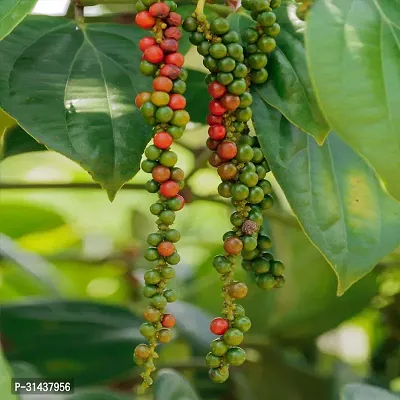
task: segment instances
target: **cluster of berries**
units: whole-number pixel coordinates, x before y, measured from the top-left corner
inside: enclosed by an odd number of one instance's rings
[[[135,102],[147,123],[153,126],[153,142],[145,151],[146,158],[141,165],[142,170],[151,174],[152,178],[146,184],[146,191],[159,194],[159,200],[150,206],[150,212],[157,217],[158,231],[147,236],[149,247],[143,256],[155,265],[144,273],[143,295],[151,300],[143,315],[146,322],[141,325],[140,331],[150,344],[140,344],[135,348],[134,357],[137,364],[144,367],[142,384],[139,389],[140,394],[152,383],[151,374],[155,369],[153,360],[158,357],[155,350],[158,343],[168,343],[172,337],[171,329],[175,324],[175,318],[165,311],[167,304],[176,300],[177,296],[173,290],[166,288],[167,281],[176,275],[172,265],[179,264],[180,258],[174,244],[180,240],[180,231],[170,228],[175,219],[175,213],[184,207],[184,198],[178,193],[184,186],[184,172],[176,166],[178,155],[169,148],[174,140],[181,137],[191,117],[185,109],[186,100],[183,94],[186,89],[187,70],[183,68],[184,56],[178,52],[179,40],[182,35],[180,30],[181,18],[175,11],[178,7],[173,1],[157,2],[153,0],[141,0],[136,4],[140,11],[135,18],[136,24],[145,29],[152,29],[154,36],[146,36],[140,40],[139,46],[143,54],[140,70],[145,76],[153,76],[153,91],[138,93]]]
[[[211,351],[205,359],[210,368],[209,375],[214,382],[221,383],[229,378],[229,366],[240,366],[245,360],[245,351],[239,346],[243,340],[244,334],[250,329],[251,323],[242,306],[234,303],[238,299],[242,299],[247,295],[248,289],[246,284],[235,279],[234,268],[238,255],[242,256],[244,269],[255,272],[257,285],[263,289],[283,286],[283,264],[266,251],[272,247],[269,237],[260,233],[263,221],[262,211],[273,206],[272,189],[270,182],[265,179],[269,167],[256,137],[250,136],[248,123],[252,117],[250,85],[264,83],[268,77],[266,66],[268,59],[266,54],[274,50],[276,46],[275,40],[270,36],[280,30],[269,0],[257,0],[257,11],[252,13],[253,18],[261,19],[264,26],[258,22],[255,28],[246,29],[242,34],[246,47],[241,46],[239,34],[230,28],[229,21],[218,17],[209,23],[203,14],[195,13],[183,21],[183,28],[190,33],[190,40],[203,57],[203,64],[210,72],[206,79],[209,94],[212,98],[209,104],[207,147],[213,151],[209,159],[210,164],[217,168],[222,181],[218,188],[219,195],[230,198],[235,210],[231,217],[232,229],[223,236],[225,254],[216,256],[213,262],[213,266],[221,276],[224,302],[222,312],[223,318],[218,317],[211,322],[210,330],[220,337],[212,342]],[[265,16],[261,17],[264,13],[268,13],[268,23]]]

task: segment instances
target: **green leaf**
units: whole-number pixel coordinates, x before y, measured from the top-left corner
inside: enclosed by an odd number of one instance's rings
[[[364,384],[349,384],[344,388],[342,396],[342,400],[399,400],[400,397],[385,390],[380,388]]]
[[[1,220],[0,232],[14,239],[33,233],[44,232],[58,228],[66,224],[66,221],[57,213],[53,210],[26,203],[12,203],[2,202],[0,208],[0,222]]]
[[[118,189],[138,172],[142,153],[150,138],[150,128],[146,125],[134,103],[136,94],[151,87],[148,79],[139,76],[140,51],[137,44],[143,33],[138,27],[116,24],[97,24],[81,26],[62,18],[30,16],[13,33],[0,43],[0,106],[13,116],[26,131],[45,146],[70,158],[82,166],[107,190],[109,197],[113,199]]]
[[[37,1],[38,0],[2,0],[0,6],[0,40],[7,35],[29,14],[33,9]]]
[[[253,106],[253,120],[258,137],[275,177],[282,188],[294,212],[307,235],[330,263],[339,279],[338,292],[340,295],[354,283],[373,269],[378,261],[397,247],[400,241],[400,205],[383,191],[371,168],[339,138],[333,132],[321,148],[309,137],[292,125],[277,111],[267,105],[259,96],[255,95]]]
[[[316,3],[309,16],[307,30],[307,54],[310,72],[317,96],[328,121],[332,128],[354,149],[366,158],[383,180],[387,189],[391,195],[400,201],[400,181],[395,171],[400,171],[400,115],[398,111],[400,106],[398,93],[400,92],[400,28],[396,27],[379,9],[375,0],[340,0],[333,2],[329,0],[321,0]],[[387,6],[385,10],[390,12],[389,1],[381,1]]]
[[[392,23],[392,24],[397,26],[397,28],[400,28],[400,1],[398,0],[374,0],[374,2],[381,13],[382,13],[383,17]]]
[[[16,396],[11,394],[11,380],[10,369],[5,358],[3,357],[1,346],[0,349],[0,398],[3,400],[17,400]]]
[[[34,366],[43,377],[51,379],[60,379],[70,376],[74,377],[76,386],[89,385],[121,377],[133,368],[132,352],[136,344],[141,343],[143,339],[139,331],[141,320],[126,309],[116,306],[93,303],[85,301],[65,301],[51,299],[40,301],[31,301],[0,306],[0,324],[2,328],[2,336],[9,345],[5,350],[5,354],[10,361],[17,361],[22,360]]]
[[[155,381],[154,388],[154,392],[155,400],[199,400],[199,398],[195,391],[190,384],[182,375],[175,371],[170,369],[164,369],[159,372]]]
[[[11,156],[25,153],[29,152],[42,151],[47,150],[47,148],[38,142],[18,125],[13,128],[9,129],[4,135],[1,142],[0,149],[0,160]]]
[[[6,113],[2,110],[0,108],[0,147],[1,149],[3,135],[9,130],[13,128],[17,125],[16,121],[12,118]]]
[[[192,122],[199,122],[204,124],[208,113],[208,105],[210,97],[209,97],[206,84],[205,83],[205,74],[201,72],[189,69],[188,72],[189,73],[187,83],[187,87],[188,89],[185,95],[187,102],[187,111],[189,112]]]
[[[307,69],[305,51],[303,41],[303,29],[293,24],[288,17],[288,8],[282,7],[277,14],[279,23],[281,27],[281,32],[276,39],[277,47],[275,51],[269,55],[268,71],[270,75],[266,83],[262,85],[257,85],[256,90],[266,102],[278,109],[295,125],[313,136],[321,145],[329,133],[330,129],[317,103],[310,80]],[[242,14],[233,14],[228,18],[232,26],[236,31],[241,32],[246,28],[254,25],[254,21]]]

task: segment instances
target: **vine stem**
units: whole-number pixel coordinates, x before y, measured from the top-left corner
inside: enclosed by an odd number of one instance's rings
[[[203,14],[203,12],[206,0],[199,0],[196,7],[195,11],[197,15]]]
[[[84,21],[84,7],[81,3],[80,0],[73,0],[74,9],[75,13],[75,20],[79,23],[83,23]]]

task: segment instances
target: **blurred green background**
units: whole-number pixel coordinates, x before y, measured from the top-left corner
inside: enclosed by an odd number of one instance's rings
[[[182,300],[168,307],[179,320],[173,343],[161,347],[158,365],[163,370],[146,399],[269,400],[334,400],[347,383],[364,381],[400,393],[400,251],[382,261],[376,268],[341,297],[336,296],[337,281],[332,269],[305,236],[291,212],[282,192],[271,175],[277,205],[268,213],[265,228],[273,238],[275,254],[287,265],[287,283],[283,289],[266,293],[261,291],[239,266],[238,273],[249,283],[250,293],[243,303],[253,324],[244,344],[248,360],[244,366],[233,370],[228,384],[216,385],[209,382],[204,357],[213,338],[208,329],[209,321],[220,311],[220,282],[212,266],[212,257],[221,252],[222,234],[229,229],[230,205],[217,197],[218,174],[206,164],[208,149],[203,148],[208,133],[204,126],[191,124],[183,138],[175,145],[180,167],[187,171],[188,179],[185,194],[188,203],[178,216],[176,226],[183,234],[178,249],[182,259],[173,285]],[[147,210],[154,197],[142,190],[148,176],[141,172],[120,192],[112,204],[80,167],[59,154],[48,151],[36,151],[13,156],[12,148],[18,148],[18,128],[12,133],[16,141],[1,163],[0,230],[0,331],[4,354],[10,365],[10,374],[17,377],[75,378],[77,393],[72,399],[104,400],[132,398],[132,390],[140,381],[139,372],[133,364],[132,353],[135,345],[143,341],[138,330],[145,301],[141,295],[142,276],[148,264],[141,255],[146,247],[145,238],[154,228],[154,219]],[[39,1],[34,12],[62,16],[67,11],[68,1]],[[88,7],[88,16],[108,13],[104,7]],[[195,53],[190,52],[188,65],[195,69],[200,64]],[[1,392],[1,400],[13,399],[7,392]],[[6,367],[0,361],[0,371],[5,377]],[[42,150],[38,145],[25,150]]]

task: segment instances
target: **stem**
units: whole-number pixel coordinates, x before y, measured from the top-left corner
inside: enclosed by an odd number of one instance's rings
[[[222,17],[226,17],[228,16],[236,10],[231,9],[233,8],[220,4],[213,4],[207,3],[206,5],[205,3],[205,8],[211,11],[213,11],[215,12]]]
[[[80,0],[74,0],[73,2],[74,6],[75,16],[75,20],[79,23],[83,23],[84,21],[84,6],[82,5]]]
[[[196,14],[200,15],[204,13],[203,12],[206,0],[199,0],[197,4],[197,6],[195,10]]]

